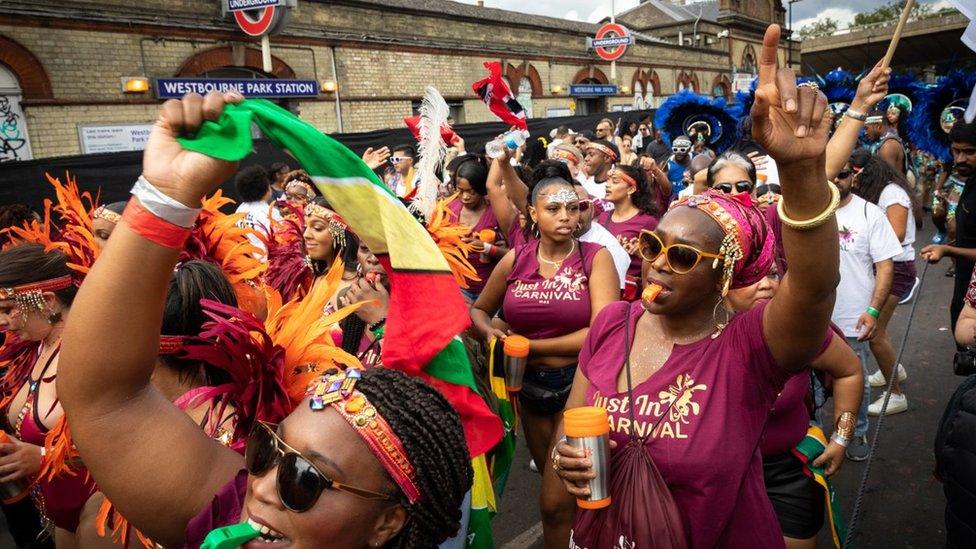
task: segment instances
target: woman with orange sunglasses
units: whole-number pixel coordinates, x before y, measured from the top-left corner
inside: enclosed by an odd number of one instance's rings
[[[571,542],[584,547],[609,534],[644,547],[665,528],[692,547],[783,547],[783,537],[763,484],[762,461],[757,451],[769,411],[787,379],[808,365],[826,340],[837,277],[839,256],[834,215],[839,199],[825,175],[825,151],[831,120],[824,95],[813,86],[797,85],[790,69],[777,69],[778,25],[766,31],[755,105],[752,110],[753,135],[779,164],[784,188],[780,211],[786,255],[791,267],[774,299],[729,319],[723,301],[729,290],[752,285],[766,275],[773,261],[774,239],[762,213],[743,197],[711,191],[683,199],[671,207],[654,231],[642,231],[638,244],[643,260],[645,291],[642,301],[609,305],[594,321],[580,355],[579,369],[566,408],[593,405],[608,409],[612,454],[622,455],[609,470],[612,506],[603,511],[578,511]],[[559,475],[569,493],[584,500],[589,497],[588,481],[596,476],[590,456],[562,441],[555,446],[549,470]],[[652,490],[659,487],[653,501],[671,500],[673,513],[662,512],[656,523],[618,531],[617,524],[635,524],[606,518]],[[663,481],[639,486],[614,481],[616,474],[635,478],[634,468]]]

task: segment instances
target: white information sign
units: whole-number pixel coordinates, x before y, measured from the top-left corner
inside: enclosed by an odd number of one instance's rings
[[[143,151],[152,126],[149,122],[144,124],[90,125],[79,125],[78,129],[82,154],[91,154],[130,151]]]

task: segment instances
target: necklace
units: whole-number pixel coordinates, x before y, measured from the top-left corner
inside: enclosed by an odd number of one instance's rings
[[[538,260],[549,265],[553,266],[557,268],[575,251],[576,243],[573,239],[570,251],[561,259],[557,261],[550,260],[546,258],[542,255],[541,242],[537,252],[537,256]]]

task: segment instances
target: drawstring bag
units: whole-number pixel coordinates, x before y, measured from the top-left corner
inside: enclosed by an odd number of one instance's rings
[[[647,438],[655,432],[662,419],[670,412],[670,405],[646,437],[636,437],[632,428],[630,438],[624,448],[618,448],[610,460],[610,491],[613,500],[610,506],[595,510],[578,509],[569,545],[571,549],[682,549],[689,546],[680,514],[668,487],[647,449]],[[625,328],[625,344],[628,397],[633,402],[630,360],[630,313]],[[635,425],[633,407],[629,407],[631,425]]]

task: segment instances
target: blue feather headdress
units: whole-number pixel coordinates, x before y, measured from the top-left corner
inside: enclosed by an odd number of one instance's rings
[[[952,107],[965,109],[976,80],[976,72],[956,70],[941,78],[936,85],[923,88],[918,94],[913,114],[909,119],[908,130],[911,141],[920,149],[931,153],[938,159],[945,162],[951,161],[948,132],[943,128],[943,112]]]
[[[713,99],[685,90],[669,97],[655,112],[655,127],[660,128],[667,142],[680,135],[687,135],[691,126],[706,123],[709,128],[709,146],[717,153],[721,153],[738,141],[738,121],[727,104],[724,98]]]

